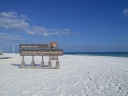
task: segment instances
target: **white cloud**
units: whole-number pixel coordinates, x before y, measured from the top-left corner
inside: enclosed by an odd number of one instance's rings
[[[38,26],[34,26],[32,29],[32,30],[30,34],[35,35],[44,35],[45,37],[55,35],[61,36],[62,35],[69,35],[71,33],[69,29],[65,29],[61,30],[57,29],[47,29],[43,27]]]
[[[62,29],[64,30],[56,29],[50,29],[49,32],[51,32],[52,35],[69,35],[71,33],[69,29]]]
[[[65,35],[69,35],[71,32],[68,30],[63,30],[62,34]]]
[[[11,12],[5,13],[7,12],[1,12],[0,15],[1,17],[12,18],[17,18],[17,13],[15,12]]]
[[[128,9],[124,9],[123,13],[125,18],[127,15],[128,17]]]
[[[0,41],[7,40],[14,40],[18,41],[27,40],[21,37],[22,36],[14,35],[12,36],[8,34],[2,32],[1,34],[0,32]]]
[[[0,39],[5,39],[3,40],[12,39],[13,37],[5,33],[0,33]]]
[[[38,26],[34,26],[32,29],[32,33],[33,31],[35,35],[41,35],[48,36],[49,34],[48,35],[48,30],[46,28]]]
[[[28,23],[24,21],[26,20],[22,19],[18,19],[17,16],[18,15],[14,12],[11,12],[7,13],[4,12],[0,13],[0,27],[13,30],[24,31],[29,30],[29,26],[30,27]]]
[[[33,26],[35,27],[30,26],[30,24],[25,20],[31,20],[29,19],[28,19],[26,15],[21,14],[19,15],[15,12],[11,12],[5,13],[7,12],[1,12],[0,15],[0,27],[11,30],[22,31],[27,33],[31,35],[42,35],[46,37],[49,36],[56,35],[60,36],[64,35],[68,35],[72,32],[68,29],[60,29],[62,30],[58,29],[47,29],[43,27],[39,26]]]
[[[21,14],[20,17],[25,20],[31,20],[28,18],[26,17],[28,16]]]
[[[76,32],[76,33],[73,34],[75,35],[80,35],[80,32]]]

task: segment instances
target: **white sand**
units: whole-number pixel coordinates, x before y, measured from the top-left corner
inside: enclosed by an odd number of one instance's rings
[[[12,58],[8,59],[0,59],[0,96],[128,96],[128,58],[122,57],[115,57],[95,56],[77,56],[67,55],[61,56],[59,57],[60,65],[60,69],[23,69],[19,68],[22,58],[19,54],[15,54],[13,59]],[[35,59],[36,64],[40,64],[41,60],[41,56],[36,56]],[[30,64],[32,58],[30,57],[25,57],[25,63]],[[48,56],[44,58],[45,64],[47,64],[48,60]],[[10,57],[13,54],[4,54],[4,56]],[[55,61],[54,64],[52,65],[55,65]]]

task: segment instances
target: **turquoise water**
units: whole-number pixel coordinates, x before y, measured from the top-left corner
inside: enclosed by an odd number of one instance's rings
[[[64,55],[83,55],[96,56],[108,56],[121,57],[128,57],[128,52],[64,52]]]

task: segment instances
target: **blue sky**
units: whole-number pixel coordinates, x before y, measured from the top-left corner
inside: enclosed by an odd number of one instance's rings
[[[18,44],[28,44],[43,43],[47,43],[51,41],[57,41],[59,44],[59,48],[64,49],[65,52],[116,52],[114,51],[128,52],[128,0],[0,0],[0,49],[4,52],[12,52],[12,45],[15,45],[15,50],[18,51]]]

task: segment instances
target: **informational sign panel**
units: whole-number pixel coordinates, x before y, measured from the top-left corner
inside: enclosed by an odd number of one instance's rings
[[[57,60],[58,58],[58,56],[50,56],[50,60]]]
[[[50,50],[51,49],[43,50],[27,50],[23,49],[25,50],[21,49],[19,51],[21,56],[45,56],[43,55],[48,56],[48,55],[53,56],[58,56],[56,55],[61,56],[63,55],[63,50],[62,49]]]
[[[50,48],[54,49],[58,49],[58,43],[56,42],[50,42]]]
[[[19,47],[22,48],[48,48],[48,44],[19,44]]]
[[[58,49],[58,43],[56,42],[50,42],[50,45],[46,44],[19,44],[20,50],[19,48],[19,52],[22,57],[21,67],[23,68],[27,68],[25,65],[24,56],[32,56],[31,68],[35,68],[35,64],[34,57],[35,56],[41,56],[42,58],[40,69],[41,68],[46,68],[44,65],[43,56],[49,56],[48,67],[49,68],[51,69],[52,68],[58,69],[59,67],[58,55],[59,56],[63,56],[63,49]],[[52,60],[57,60],[56,62],[56,66],[54,67],[52,67],[51,59]],[[37,68],[38,68],[40,67],[36,67]]]

